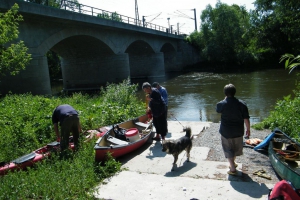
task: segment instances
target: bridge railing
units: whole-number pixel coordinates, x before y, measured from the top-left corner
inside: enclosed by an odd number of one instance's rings
[[[56,1],[46,0],[42,1],[32,0],[24,0],[25,2],[32,3],[43,4],[41,5],[48,6],[63,9],[69,11],[93,16],[109,20],[111,20],[125,23],[142,27],[159,31],[177,35],[182,33],[177,33],[177,31],[155,24],[146,22],[142,20],[140,20],[123,15],[119,14],[115,12],[112,12],[97,8],[82,4],[67,0],[63,0],[58,3]]]

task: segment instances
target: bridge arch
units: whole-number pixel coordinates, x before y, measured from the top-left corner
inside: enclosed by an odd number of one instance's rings
[[[66,39],[75,36],[89,36],[97,39],[101,41],[105,44],[116,54],[121,51],[119,49],[110,37],[109,38],[110,34],[103,32],[99,32],[87,29],[79,29],[72,28],[68,29],[64,29],[46,38],[36,47],[38,48],[31,49],[31,53],[36,54],[40,54],[45,55],[49,49],[50,49],[57,44]]]
[[[59,42],[52,47],[51,50],[57,53],[61,58],[61,63],[63,82],[63,87],[67,90],[78,88],[100,88],[100,86],[106,83],[106,77],[111,76],[111,70],[113,70],[113,67],[108,66],[109,61],[117,56],[115,54],[111,49],[111,48],[102,41],[94,37],[89,36],[85,35],[76,35],[64,39]]]
[[[178,71],[178,67],[177,62],[178,64],[177,57],[177,52],[174,46],[170,43],[166,43],[161,47],[160,51],[163,52],[164,56],[164,61],[165,71],[167,72],[174,71]]]
[[[163,54],[160,52],[155,52],[151,46],[150,45],[150,44],[143,40],[136,40],[129,45],[125,51],[128,55],[129,59],[130,72],[130,76],[133,78],[141,77],[164,76],[165,73],[163,59]]]

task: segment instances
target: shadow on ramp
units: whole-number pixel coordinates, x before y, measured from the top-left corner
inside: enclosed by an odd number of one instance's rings
[[[135,157],[141,155],[145,155],[145,157],[151,159],[151,160],[156,157],[165,157],[167,153],[163,152],[162,153],[162,148],[161,141],[151,141],[151,143],[147,143],[142,146],[136,150],[125,155],[121,157],[117,158],[117,162],[118,161],[124,164]]]
[[[148,155],[146,155],[146,158],[148,158],[152,160],[153,158],[158,157],[165,157],[166,155],[166,153],[162,151],[162,148],[161,141],[154,141],[152,145],[149,149]]]
[[[116,159],[118,161],[124,164],[128,162],[130,160],[137,156],[142,154],[143,152],[147,151],[152,144],[148,143],[145,143],[144,145],[134,151],[131,152]]]
[[[263,183],[260,184],[256,182],[249,182],[251,183],[251,187],[249,184],[245,187],[244,182],[243,183],[236,181],[230,181],[230,183],[233,189],[234,189],[240,193],[245,194],[252,198],[260,198],[266,195],[268,195],[269,191],[269,188]],[[249,183],[248,181],[247,183]]]
[[[173,164],[170,164],[170,171],[165,174],[164,176],[167,177],[176,177],[180,176],[193,168],[197,166],[197,163],[196,163],[189,161],[190,162],[185,161],[182,165],[178,167],[177,165],[174,171],[171,171],[171,170],[173,166]]]

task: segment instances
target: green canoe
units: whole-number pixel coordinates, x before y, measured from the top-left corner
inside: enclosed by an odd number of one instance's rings
[[[295,188],[300,189],[300,166],[299,168],[300,162],[300,144],[293,140],[287,135],[280,130],[275,128],[274,133],[275,133],[274,138],[270,141],[268,149],[268,152],[269,158],[274,169],[279,176],[283,179],[291,182]]]

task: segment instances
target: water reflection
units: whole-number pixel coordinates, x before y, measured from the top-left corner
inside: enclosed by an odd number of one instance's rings
[[[223,88],[226,84],[231,83],[235,85],[237,89],[236,97],[242,99],[247,103],[249,110],[251,122],[259,122],[263,119],[268,116],[270,111],[274,106],[277,100],[289,94],[292,94],[292,91],[295,87],[296,73],[288,75],[288,70],[268,70],[249,73],[229,74],[224,73],[220,74],[215,73],[195,72],[169,77],[153,80],[151,79],[145,80],[151,83],[154,81],[158,81],[162,85],[167,88],[169,95],[169,111],[168,120],[191,121],[204,121],[219,122],[220,116],[215,110],[216,103],[224,98]],[[140,98],[143,99],[144,95],[142,91],[139,91]]]

